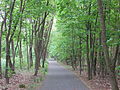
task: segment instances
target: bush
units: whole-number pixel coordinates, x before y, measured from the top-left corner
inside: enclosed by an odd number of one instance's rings
[[[23,84],[21,84],[20,83],[19,88],[25,88],[27,87]]]

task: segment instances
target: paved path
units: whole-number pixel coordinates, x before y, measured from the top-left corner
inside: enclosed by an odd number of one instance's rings
[[[49,66],[48,75],[46,77],[45,81],[44,81],[42,86],[40,90],[90,90],[81,82],[83,81],[81,81],[75,76],[73,72],[71,72],[68,70],[67,70],[62,66],[55,61],[49,61]]]

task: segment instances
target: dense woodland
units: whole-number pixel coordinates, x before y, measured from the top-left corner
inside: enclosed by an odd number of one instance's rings
[[[1,22],[0,39],[0,76],[1,78],[4,77],[6,78],[6,83],[9,83],[9,79],[12,74],[15,73],[16,69],[23,69],[27,67],[28,71],[33,65],[35,67],[35,71],[34,75],[36,76],[38,72],[40,65],[40,61],[42,58],[42,63],[43,63],[42,67],[44,67],[44,62],[46,58],[47,47],[48,45],[50,34],[53,22],[54,11],[52,3],[48,0],[7,0],[4,0],[0,1]]]
[[[9,84],[9,80],[12,75],[15,74],[18,69],[22,69],[22,70],[26,69],[30,70],[31,68],[35,69],[33,75],[37,76],[39,71],[40,67],[44,68],[45,62],[47,57],[53,57],[62,62],[66,62],[66,64],[71,65],[74,70],[79,69],[80,75],[84,71],[86,71],[88,76],[88,80],[92,80],[94,76],[99,76],[103,78],[109,77],[110,85],[111,83],[112,90],[119,90],[118,84],[118,80],[120,73],[120,0],[0,0],[0,79],[5,78],[7,84]],[[52,28],[53,25],[53,30]]]
[[[57,10],[58,10],[56,18],[57,19],[56,24],[56,30],[53,31],[50,49],[49,49],[51,54],[57,58],[57,60],[63,61],[72,66],[74,70],[79,69],[81,75],[83,70],[88,72],[88,80],[90,80],[95,76],[99,76],[104,78],[109,77],[110,82],[112,87],[112,90],[118,90],[118,86],[116,78],[119,76],[120,60],[120,9],[120,0],[65,0],[58,3]],[[81,68],[77,68],[78,65]]]

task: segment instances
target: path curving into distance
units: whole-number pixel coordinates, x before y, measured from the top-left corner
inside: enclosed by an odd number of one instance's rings
[[[49,61],[49,65],[48,74],[43,82],[43,84],[41,88],[39,89],[42,90],[90,90],[87,88],[88,87],[84,85],[82,81],[75,76],[74,73],[66,69],[58,63],[55,61]]]

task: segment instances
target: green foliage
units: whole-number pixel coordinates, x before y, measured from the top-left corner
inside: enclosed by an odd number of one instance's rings
[[[25,84],[21,84],[20,83],[19,88],[26,88]]]
[[[98,10],[98,6],[95,0],[56,0],[57,7],[57,11],[54,23],[54,26],[51,37],[51,42],[49,46],[50,57],[51,56],[53,56],[57,58],[57,60],[64,61],[70,61],[74,58],[72,58],[73,54],[73,49],[75,54],[74,56],[78,59],[79,58],[80,46],[80,42],[81,40],[81,45],[82,57],[85,61],[87,57],[86,40],[87,40],[86,37],[88,34],[89,38],[88,36],[89,42],[88,40],[89,48],[89,53],[91,52],[95,52],[100,53],[103,51],[102,46],[100,42],[101,36],[101,32],[99,19]],[[106,15],[105,17],[106,19],[106,28],[107,28],[106,32],[107,38],[107,44],[109,48],[110,54],[110,55],[114,55],[112,49],[116,47],[116,45],[120,45],[120,32],[119,21],[120,23],[119,15],[119,11],[118,9],[119,5],[117,0],[113,0],[115,1],[110,1],[108,2],[104,1],[104,7],[106,7],[105,11]],[[100,56],[97,53],[97,61],[98,63],[106,65],[105,58],[104,60],[104,55]],[[93,48],[90,48],[90,32],[92,35],[92,39],[94,43],[95,44]],[[87,29],[88,22],[89,24],[90,22],[91,31]],[[89,10],[90,8],[90,12],[89,14]],[[73,38],[75,39],[72,39]]]
[[[31,39],[33,39],[32,45],[33,44],[33,49],[34,49],[36,45],[35,41],[42,38],[37,38],[35,32],[39,32],[37,30],[43,26],[39,26],[38,25],[39,24],[41,25],[41,23],[46,12],[48,16],[47,16],[44,28],[46,32],[49,27],[49,22],[54,16],[54,24],[50,42],[49,47],[49,53],[51,57],[55,57],[56,59],[61,61],[65,61],[69,64],[76,60],[77,62],[80,58],[80,52],[82,53],[81,58],[82,58],[82,62],[86,65],[87,53],[89,58],[92,63],[92,59],[90,54],[93,52],[92,55],[95,56],[96,52],[97,63],[105,66],[106,62],[105,63],[104,55],[102,55],[103,51],[101,41],[101,34],[99,18],[98,11],[98,6],[96,2],[96,0],[24,0],[22,6],[23,12],[21,12],[21,0],[16,0],[12,15],[10,13],[11,6],[13,0],[1,0],[0,3],[0,21],[4,21],[4,16],[7,15],[6,18],[6,22],[3,29],[2,36],[2,66],[3,72],[5,72],[6,58],[6,35],[7,37],[9,31],[8,30],[10,22],[11,22],[11,25],[10,36],[13,35],[12,39],[14,42],[14,47],[16,55],[15,56],[15,67],[16,69],[20,69],[20,59],[22,62],[21,67],[23,67],[23,69],[27,69],[27,66],[29,66],[29,59],[30,61],[29,52],[29,48],[31,43]],[[117,46],[115,45],[120,45],[120,9],[119,0],[103,0],[104,3],[103,7],[104,7],[106,30],[107,41],[106,41],[109,48],[109,54],[111,58],[115,54],[115,50],[113,49]],[[40,72],[45,75],[48,71],[48,62],[45,62],[45,68],[40,68]],[[11,45],[10,46],[10,55],[12,63],[13,63],[13,51]],[[9,68],[7,68],[8,70],[8,76],[11,77],[14,72]],[[44,77],[40,77],[35,79],[35,82],[39,82],[44,79],[42,78]],[[33,52],[33,63],[35,63],[35,52],[31,51]],[[22,55],[20,55],[20,42],[21,41],[22,47],[21,49]],[[118,71],[120,70],[120,66],[116,67],[117,72]],[[12,18],[12,22],[10,19],[10,14]],[[88,44],[88,50],[86,49],[87,45],[87,42]],[[24,85],[20,85],[20,87],[24,87]],[[33,38],[32,36],[32,32],[34,33]],[[87,41],[87,35],[88,36],[88,43]],[[0,22],[0,25],[2,25],[2,22]],[[101,53],[101,56],[97,55]],[[91,46],[91,41],[93,46]],[[94,56],[93,59],[95,58]],[[37,22],[37,26],[36,25]]]
[[[117,73],[118,71],[119,73],[116,74],[120,76],[120,67],[120,66],[117,66],[116,69]]]
[[[10,69],[12,68],[8,68],[8,76],[9,78],[12,77],[12,76],[15,72]]]
[[[46,60],[45,63],[44,68],[41,68],[40,71],[44,76],[48,73],[48,64],[49,64]]]
[[[26,45],[30,46],[29,45],[30,43],[30,39],[32,36],[32,26],[34,25],[34,21],[38,21],[39,18],[41,18],[41,21],[45,12],[49,13],[49,15],[47,19],[50,20],[53,15],[54,15],[56,11],[56,7],[55,2],[54,0],[27,0],[23,0],[22,6],[23,10],[23,12],[20,12],[21,3],[20,0],[16,0],[12,15],[12,23],[10,33],[11,36],[13,34],[14,47],[16,55],[15,60],[15,68],[18,69],[20,68],[20,64],[19,49],[19,43],[21,40],[22,44],[22,55],[23,53],[22,62],[22,67],[24,67],[26,69],[28,65],[27,60],[27,50]],[[0,1],[0,15],[1,13],[0,20],[0,26],[3,19],[4,15],[6,9],[7,17],[6,17],[7,19],[6,24],[7,30],[3,30],[2,35],[2,65],[3,73],[5,69],[6,57],[6,38],[9,25],[10,11],[11,0],[4,0]],[[10,54],[12,63],[13,63],[12,51],[12,47],[10,50]],[[35,55],[33,51],[33,62],[35,62]],[[22,24],[20,27],[20,18],[22,18]],[[47,6],[47,1],[50,3]],[[21,30],[20,32],[20,28],[21,26]],[[12,73],[11,71],[8,72]],[[33,39],[35,39],[34,36]],[[15,28],[16,26],[16,30]],[[27,36],[26,34],[27,32]],[[34,44],[34,41],[33,42]],[[10,75],[11,77],[11,74]]]

